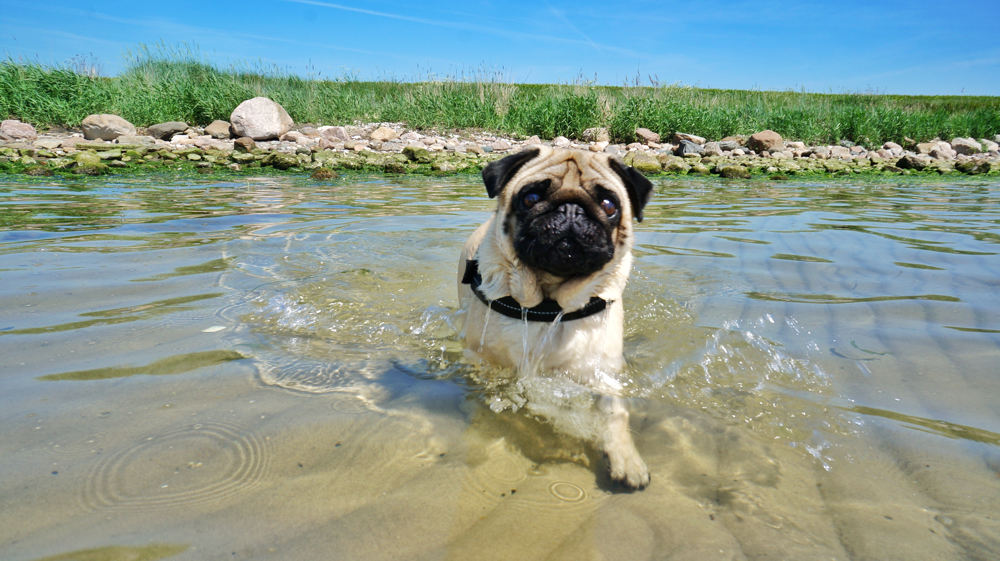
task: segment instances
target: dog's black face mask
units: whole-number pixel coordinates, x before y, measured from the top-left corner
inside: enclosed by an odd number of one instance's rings
[[[517,255],[528,266],[564,278],[587,275],[599,271],[614,258],[617,245],[624,242],[619,231],[623,205],[630,205],[632,216],[642,221],[642,210],[652,193],[652,184],[632,168],[612,159],[607,163],[620,179],[625,189],[622,201],[614,190],[593,179],[581,182],[581,174],[559,175],[522,186],[511,194],[503,227],[505,234],[510,235]],[[489,197],[495,197],[511,188],[507,185],[521,168],[540,154],[539,149],[528,149],[489,164],[482,173]]]
[[[571,277],[590,274],[598,271],[614,257],[615,247],[613,236],[621,217],[620,200],[608,190],[598,187],[585,190],[575,189],[568,194],[562,194],[550,179],[523,187],[512,202],[511,213],[514,230],[513,245],[520,259],[532,268],[540,269],[560,277]]]

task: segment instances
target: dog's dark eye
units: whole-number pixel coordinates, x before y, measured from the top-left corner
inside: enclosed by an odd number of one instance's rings
[[[609,217],[614,215],[617,211],[617,208],[614,202],[608,199],[603,199],[600,204],[601,207]]]
[[[523,197],[523,203],[525,207],[530,208],[541,200],[541,196],[537,193],[532,192],[527,194]]]

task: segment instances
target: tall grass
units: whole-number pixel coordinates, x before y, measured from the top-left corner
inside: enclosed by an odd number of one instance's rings
[[[125,53],[125,71],[111,79],[67,65],[54,67],[9,59],[0,63],[0,115],[40,125],[77,126],[89,113],[117,113],[139,127],[174,119],[202,125],[217,119],[227,120],[238,103],[255,96],[266,96],[282,104],[297,123],[348,124],[357,120],[366,122],[403,121],[418,129],[476,128],[517,135],[580,137],[586,127],[605,126],[616,141],[632,141],[636,127],[645,127],[666,136],[681,131],[714,139],[772,129],[787,139],[830,143],[845,139],[869,145],[891,140],[966,137],[987,137],[1000,133],[1000,97],[930,96],[903,96],[866,93],[831,94],[703,89],[670,85],[603,86],[585,83],[552,85],[514,84],[500,73],[476,72],[468,76],[406,81],[391,79],[364,82],[349,74],[337,79],[304,78],[271,65],[239,63],[224,68],[208,63],[192,48],[142,45]]]

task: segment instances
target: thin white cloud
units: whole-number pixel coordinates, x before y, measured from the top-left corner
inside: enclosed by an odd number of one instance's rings
[[[313,0],[280,0],[285,2],[309,5],[404,21],[439,27],[482,33],[510,38],[528,39],[579,45],[585,45],[618,53],[630,57],[644,57],[644,54],[621,47],[598,44],[589,40],[572,39],[556,36],[535,34],[503,29],[499,29],[461,22],[437,20],[371,10]]]

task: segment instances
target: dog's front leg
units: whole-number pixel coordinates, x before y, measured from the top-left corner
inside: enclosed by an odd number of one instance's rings
[[[629,428],[629,414],[626,401],[619,397],[609,396],[601,396],[597,403],[605,422],[601,446],[609,460],[609,476],[613,481],[621,483],[630,488],[637,489],[643,488],[651,481],[647,466],[639,454],[634,444]]]

